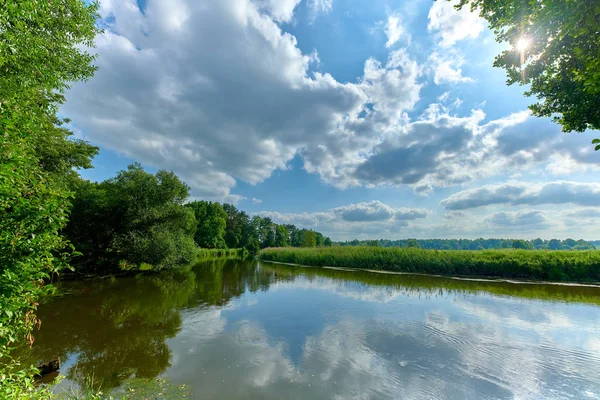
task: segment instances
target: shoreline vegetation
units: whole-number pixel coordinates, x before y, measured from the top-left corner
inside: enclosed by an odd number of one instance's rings
[[[434,275],[479,278],[505,278],[535,281],[593,283],[600,283],[600,251],[568,251],[522,250],[511,249],[474,251],[466,250],[433,250],[414,248],[386,248],[358,246],[356,247],[307,248],[269,248],[261,250],[258,255],[261,260],[310,266],[348,268],[368,270],[415,273]]]

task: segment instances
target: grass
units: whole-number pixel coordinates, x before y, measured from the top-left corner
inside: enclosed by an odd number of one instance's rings
[[[258,255],[261,260],[316,266],[328,266],[429,274],[452,276],[505,278],[542,281],[573,282],[600,282],[600,251],[559,251],[537,250],[489,250],[479,251],[457,250],[430,250],[411,248],[358,247],[287,248],[270,248],[262,250]]]

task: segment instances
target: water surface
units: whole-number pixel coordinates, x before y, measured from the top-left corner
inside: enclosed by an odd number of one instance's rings
[[[295,267],[251,261],[220,260],[199,264],[192,270],[179,273],[118,279],[111,281],[65,283],[61,288],[64,295],[43,304],[38,312],[43,323],[32,349],[24,353],[23,359],[36,363],[60,357],[63,363],[61,372],[68,377],[57,389],[86,382],[90,375],[103,391],[122,385],[128,378],[165,378],[174,385],[187,384],[193,398],[246,399],[572,399],[600,398],[600,288],[479,282],[419,276]]]

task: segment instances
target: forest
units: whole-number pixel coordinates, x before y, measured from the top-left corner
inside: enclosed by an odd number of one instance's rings
[[[331,240],[320,233],[306,229],[299,229],[293,225],[278,225],[269,218],[251,217],[231,204],[206,201],[188,201],[190,188],[172,172],[161,170],[154,174],[148,173],[138,164],[131,164],[128,169],[118,173],[116,177],[98,183],[72,177],[69,187],[73,192],[72,207],[66,225],[61,232],[77,252],[70,260],[75,274],[112,274],[127,270],[159,270],[189,265],[199,256],[209,254],[199,249],[240,249],[241,253],[255,254],[258,250],[268,247],[304,247],[331,246]]]

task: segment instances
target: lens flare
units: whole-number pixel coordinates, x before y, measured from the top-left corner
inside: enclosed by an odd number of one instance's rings
[[[524,37],[522,37],[517,41],[516,48],[521,51],[522,51],[526,50],[529,46],[529,44],[530,44],[528,39]]]

